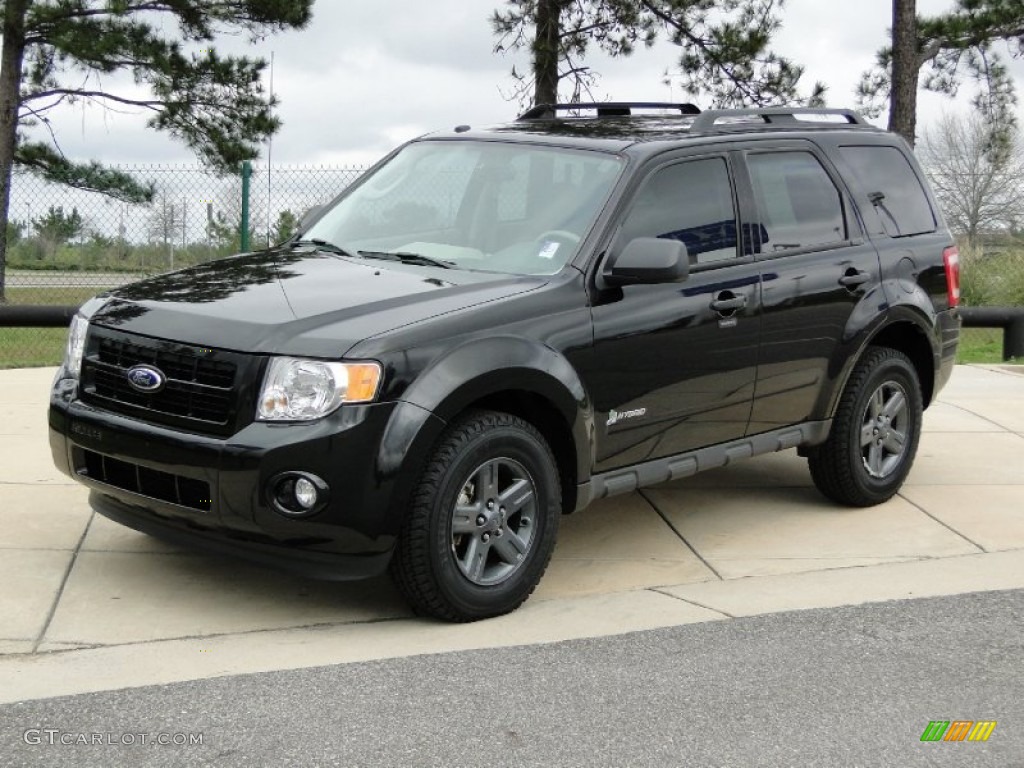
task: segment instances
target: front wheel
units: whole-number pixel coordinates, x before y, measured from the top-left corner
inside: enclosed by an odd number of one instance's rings
[[[430,458],[415,492],[390,568],[397,586],[418,613],[453,621],[470,621],[505,614],[517,608],[534,590],[544,572],[553,551],[561,510],[560,480],[551,450],[539,432],[524,420],[508,414],[482,411],[468,414],[449,429]]]
[[[921,429],[923,404],[917,372],[907,356],[894,349],[879,347],[869,350],[858,362],[842,394],[829,437],[826,442],[811,449],[808,454],[809,466],[814,483],[825,496],[840,503],[852,506],[870,506],[884,502],[897,493],[910,470],[915,456]]]

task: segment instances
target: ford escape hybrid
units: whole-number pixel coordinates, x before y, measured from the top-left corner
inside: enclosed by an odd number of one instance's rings
[[[363,578],[388,569],[418,612],[460,622],[502,614],[522,604],[540,580],[553,550],[560,517],[600,499],[770,451],[794,448],[807,458],[815,486],[838,503],[863,507],[886,501],[900,488],[914,460],[924,410],[950,376],[959,334],[957,250],[912,154],[902,140],[843,110],[771,109],[703,112],[690,105],[614,104],[535,107],[511,124],[428,135],[400,147],[303,224],[301,234],[272,250],[229,258],[133,284],[88,301],[71,324],[67,354],[54,383],[49,419],[53,456],[59,468],[91,488],[91,506],[112,520],[155,536],[327,579]]]

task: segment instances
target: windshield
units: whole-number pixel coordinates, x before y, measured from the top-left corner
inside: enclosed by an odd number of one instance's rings
[[[422,266],[441,266],[521,274],[555,274],[571,258],[608,196],[622,165],[615,156],[591,151],[534,147],[521,144],[468,141],[426,141],[410,144],[337,203],[301,238],[305,240],[320,240],[366,258],[384,258]]]

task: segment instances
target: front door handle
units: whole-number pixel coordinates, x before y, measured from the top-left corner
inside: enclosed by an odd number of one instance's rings
[[[840,285],[848,289],[852,289],[858,286],[862,285],[870,280],[872,276],[870,272],[858,270],[851,267],[845,273],[839,280]]]
[[[711,303],[711,309],[716,312],[723,313],[734,312],[743,308],[747,305],[747,297],[744,295],[735,295],[728,291],[724,291],[717,296]]]

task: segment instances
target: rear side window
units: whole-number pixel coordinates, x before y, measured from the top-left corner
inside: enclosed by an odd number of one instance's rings
[[[846,240],[846,229],[840,193],[816,157],[812,153],[801,151],[751,154],[747,158],[761,221],[761,252],[767,253],[835,244]]]
[[[937,226],[935,218],[923,187],[906,156],[897,147],[875,146],[845,146],[840,148],[840,152],[860,186],[868,195],[877,210],[887,234],[892,237],[902,237],[935,231]]]

